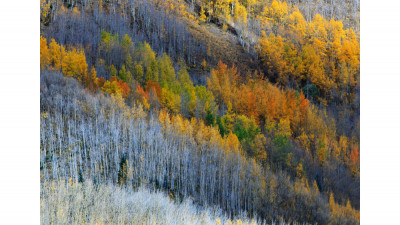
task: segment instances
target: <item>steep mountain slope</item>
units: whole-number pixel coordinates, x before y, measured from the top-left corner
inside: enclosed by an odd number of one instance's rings
[[[245,74],[249,71],[253,71],[257,69],[256,58],[250,54],[246,52],[240,44],[239,40],[235,34],[233,34],[229,31],[224,31],[214,24],[207,24],[199,25],[195,23],[188,21],[187,24],[188,24],[187,28],[190,33],[192,33],[195,39],[202,43],[205,43],[206,48],[209,49],[210,55],[205,59],[210,58],[209,62],[213,62],[208,66],[216,66],[216,62],[221,61],[225,63],[230,66],[235,65],[242,74]]]
[[[211,1],[194,4],[178,0],[158,1],[72,1],[43,0],[41,7],[41,71],[42,75],[41,104],[41,173],[43,181],[58,181],[70,179],[74,182],[87,179],[99,184],[110,183],[135,188],[144,184],[173,193],[178,198],[193,197],[195,204],[204,206],[217,205],[231,217],[244,210],[268,221],[276,220],[282,217],[289,221],[350,224],[359,224],[360,173],[359,148],[359,58],[358,40],[353,30],[343,28],[340,22],[317,15],[305,19],[295,6],[280,1],[262,2],[253,5],[248,1]]]

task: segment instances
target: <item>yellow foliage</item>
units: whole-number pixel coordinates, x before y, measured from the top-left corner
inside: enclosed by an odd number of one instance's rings
[[[102,88],[101,88],[104,93],[108,93],[110,95],[114,94],[118,94],[122,95],[122,93],[118,86],[116,81],[106,81],[103,86]]]
[[[62,47],[53,39],[52,38],[50,45],[49,43],[50,57],[50,63],[53,67],[55,70],[60,71],[61,69],[61,63],[63,56],[62,54],[65,54],[65,50],[63,46]]]
[[[225,150],[229,152],[229,151],[238,152],[240,151],[240,143],[236,135],[231,132],[230,132],[224,140],[225,142]]]
[[[356,88],[359,81],[359,54],[360,50],[358,41],[356,35],[352,29],[344,30],[342,21],[332,20],[328,21],[317,13],[311,22],[306,21],[298,8],[294,6],[289,7],[286,3],[282,1],[274,0],[270,5],[265,6],[263,11],[259,19],[265,31],[272,34],[266,35],[262,34],[262,38],[259,41],[259,51],[264,63],[264,65],[270,74],[276,74],[278,78],[278,82],[284,85],[292,75],[296,80],[297,84],[311,81],[319,89],[319,94],[318,99],[326,106],[332,94],[332,88],[339,90],[347,86],[351,88]],[[280,40],[277,37],[279,36],[285,37]]]
[[[287,119],[280,119],[278,126],[278,128],[276,134],[279,135],[290,137],[291,136],[290,121]]]
[[[206,70],[207,64],[207,63],[205,59],[204,58],[201,64],[204,70],[205,68]]]
[[[278,77],[280,83],[284,84],[287,82],[287,78],[288,66],[286,62],[283,57],[284,57],[284,50],[285,40],[279,35],[276,36],[273,32],[267,38],[266,32],[262,32],[262,37],[259,41],[261,48],[261,57],[263,57],[264,64],[271,74],[276,73]]]
[[[284,24],[287,18],[288,12],[288,7],[286,2],[283,2],[274,0],[271,4],[270,7],[266,6],[265,7],[260,18],[260,20],[264,28],[271,29],[276,33],[280,27]]]
[[[68,51],[66,55],[62,61],[62,69],[63,73],[67,76],[72,76],[80,80],[86,75],[87,71],[87,66],[85,54],[83,50],[77,50],[76,48],[72,48],[72,50]]]
[[[293,35],[295,35],[295,38],[293,38],[294,41],[298,41],[302,44],[301,40],[302,41],[306,34],[307,28],[307,23],[303,16],[297,7],[289,16],[287,21],[288,23],[289,31],[292,32]]]
[[[46,22],[48,21],[47,18],[50,12],[50,8],[51,4],[50,3],[52,2],[45,0],[40,0],[40,19],[42,22]]]
[[[74,12],[72,13],[76,16],[79,16],[80,14],[80,10],[79,12],[77,7],[74,7],[72,11]]]
[[[206,22],[208,18],[207,17],[205,14],[205,11],[203,7],[201,7],[200,12],[200,17],[199,18],[200,22],[204,23],[205,22]]]
[[[174,113],[178,113],[180,109],[180,105],[181,99],[180,101],[180,96],[175,94],[172,92],[164,88],[162,88],[162,97],[161,102],[163,106],[167,108],[170,112]]]
[[[41,69],[47,68],[50,62],[50,55],[47,43],[47,39],[41,36],[40,39],[40,63]]]
[[[247,12],[245,7],[240,4],[237,0],[235,0],[234,14],[234,18],[237,23],[242,23],[243,25],[247,25]]]

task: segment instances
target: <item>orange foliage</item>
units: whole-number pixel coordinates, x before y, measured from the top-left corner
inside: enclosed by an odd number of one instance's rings
[[[254,118],[258,124],[268,118],[277,121],[281,119],[289,119],[294,133],[305,125],[306,113],[309,105],[309,101],[305,97],[303,93],[296,94],[294,91],[286,91],[278,88],[267,81],[259,77],[255,77],[254,79],[249,79],[247,83],[244,83],[238,86],[238,77],[235,68],[228,69],[226,65],[220,62],[218,66],[217,70],[212,70],[211,77],[208,81],[208,86],[216,98],[219,103],[232,103],[232,110],[238,114],[243,114]]]
[[[117,84],[120,89],[121,89],[122,95],[124,98],[128,98],[129,96],[130,89],[126,82],[124,82],[120,79]]]
[[[256,97],[254,91],[252,91],[248,85],[242,84],[239,88],[235,89],[235,93],[234,96],[236,96],[234,103],[236,105],[232,106],[236,109],[238,114],[244,114],[251,118],[251,117],[256,118],[258,117],[257,106]]]
[[[159,84],[160,83],[154,82],[151,80],[150,79],[147,83],[145,88],[147,93],[149,93],[152,89],[156,94],[158,99],[161,99],[162,97],[162,93],[161,88]]]
[[[104,84],[106,81],[104,77],[100,77],[97,81],[97,86],[100,87],[100,88],[104,86]]]
[[[136,89],[135,92],[137,99],[138,103],[140,103],[147,109],[149,109],[149,102],[148,104],[149,98],[148,93],[144,91],[142,87],[138,84]]]
[[[222,105],[227,105],[232,102],[232,99],[234,95],[234,91],[233,88],[239,83],[238,81],[239,75],[236,68],[234,66],[228,69],[226,64],[225,64],[220,61],[218,65],[216,70],[211,70],[210,78],[207,79],[207,85],[208,89],[212,92],[217,102]]]
[[[83,81],[85,86],[91,91],[93,92],[97,90],[97,82],[96,82],[98,78],[97,79],[97,74],[94,66],[92,66],[90,73],[85,76]]]

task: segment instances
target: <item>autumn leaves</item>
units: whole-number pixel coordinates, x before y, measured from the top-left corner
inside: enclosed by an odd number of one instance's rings
[[[242,143],[242,147],[248,155],[254,157],[265,165],[267,159],[266,138],[278,137],[280,132],[288,139],[298,139],[305,149],[312,149],[316,146],[318,158],[322,161],[326,160],[325,152],[329,149],[319,146],[328,146],[322,144],[336,139],[335,134],[327,131],[327,125],[316,108],[309,109],[309,102],[303,93],[279,88],[257,74],[250,75],[247,80],[242,80],[234,67],[229,68],[220,61],[216,69],[212,69],[210,76],[207,80],[207,87],[193,84],[185,66],[181,65],[177,74],[172,62],[166,54],[157,57],[147,43],[140,43],[135,46],[127,35],[120,39],[118,35],[103,32],[99,49],[101,58],[97,59],[96,65],[104,68],[111,79],[107,80],[103,77],[98,78],[96,70],[94,66],[88,71],[85,55],[83,50],[70,46],[67,51],[64,46],[56,43],[54,39],[47,46],[47,40],[41,36],[41,67],[63,72],[67,76],[75,77],[86,87],[93,92],[100,90],[111,95],[119,95],[131,103],[142,104],[146,110],[156,111],[163,109],[170,114],[175,115],[181,114],[184,118],[195,118],[199,121],[204,121],[206,125],[217,128],[221,137],[233,135]],[[114,58],[106,57],[115,53],[121,54],[121,60],[116,62]],[[285,132],[278,131],[283,124],[287,124]],[[323,149],[323,156],[319,153],[319,149]]]
[[[310,83],[314,84],[320,92],[319,96],[313,96],[326,104],[334,98],[338,96],[341,90],[354,91],[359,82],[359,67],[360,53],[359,44],[355,32],[351,29],[344,29],[341,21],[331,20],[327,20],[318,13],[312,21],[307,22],[296,6],[289,6],[284,2],[274,0],[270,6],[266,6],[262,14],[259,18],[264,29],[262,37],[259,41],[259,52],[265,67],[269,73],[275,77],[278,83],[286,86],[290,81],[297,88],[304,88]],[[352,99],[345,96],[339,96],[347,102],[352,102]]]
[[[41,69],[47,69],[56,71],[60,71],[66,76],[73,77],[80,81],[86,87],[94,93],[99,87],[103,92],[111,94],[120,94],[125,97],[128,97],[129,92],[129,88],[121,79],[117,79],[114,75],[108,82],[103,77],[99,78],[97,77],[97,73],[94,66],[88,72],[88,67],[84,50],[80,48],[77,48],[72,46],[67,49],[62,45],[59,45],[53,38],[48,46],[47,39],[41,36],[40,41],[40,55]]]

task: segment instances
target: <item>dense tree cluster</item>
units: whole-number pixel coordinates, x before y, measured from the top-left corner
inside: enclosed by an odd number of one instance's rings
[[[244,151],[265,165],[267,159],[269,167],[282,169],[291,172],[292,176],[296,176],[296,169],[301,163],[307,172],[306,176],[317,180],[322,190],[326,192],[336,190],[341,186],[345,186],[353,190],[358,186],[359,178],[359,144],[357,138],[338,134],[335,119],[327,113],[326,109],[318,107],[310,103],[302,92],[280,89],[256,74],[245,81],[241,81],[235,69],[220,63],[216,69],[211,71],[207,86],[215,96],[216,102],[219,107],[215,121],[205,118],[209,125],[218,125],[221,135],[233,132],[240,138]],[[344,166],[348,169],[341,170],[340,175],[335,175],[334,170]],[[357,197],[357,191],[348,196]],[[335,193],[339,196],[344,193]],[[342,180],[336,184],[337,179]]]
[[[352,29],[343,29],[343,25],[341,21],[332,20],[328,21],[318,14],[315,17],[313,21],[307,23],[298,9],[288,10],[285,3],[274,1],[270,8],[265,8],[262,18],[265,21],[264,26],[269,35],[263,32],[262,37],[259,41],[260,47],[260,55],[269,74],[273,77],[282,85],[288,85],[298,89],[303,89],[310,96],[310,83],[315,86],[320,94],[316,95],[311,93],[311,97],[323,99],[323,102],[335,100],[337,102],[343,100],[350,104],[354,104],[356,96],[354,94],[359,85],[359,74],[360,52],[358,40],[356,35]]]

